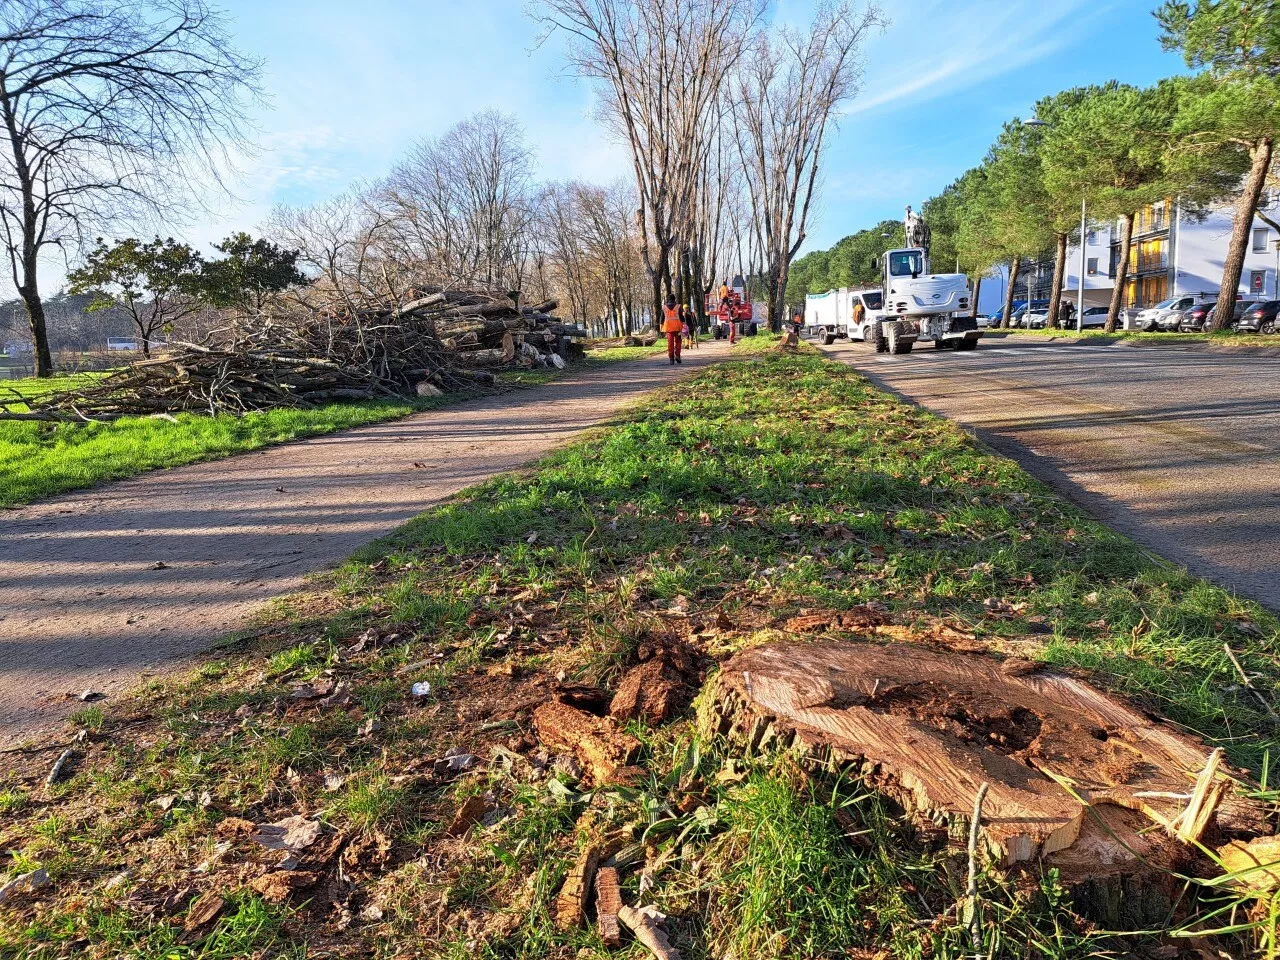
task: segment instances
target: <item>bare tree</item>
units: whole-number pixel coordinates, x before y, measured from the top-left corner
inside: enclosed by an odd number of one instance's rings
[[[655,318],[661,308],[663,284],[672,292],[671,257],[691,219],[712,111],[748,37],[764,13],[764,0],[540,0],[532,11],[549,33],[560,30],[572,37],[569,57],[578,74],[602,82],[606,105],[606,119],[630,148],[639,202],[637,223]]]
[[[879,9],[871,5],[857,13],[848,3],[821,2],[807,34],[784,27],[756,35],[735,77],[734,101],[736,138],[748,186],[754,235],[762,258],[771,329],[779,330],[785,310],[785,293],[790,262],[802,246],[828,135],[839,106],[857,93],[861,82],[863,63],[859,48],[870,29],[884,24]]]
[[[0,151],[0,227],[14,282],[28,312],[39,376],[50,375],[52,366],[37,272],[47,247],[61,247],[65,255],[106,224],[162,209],[184,185],[218,178],[228,143],[243,143],[245,104],[257,94],[261,66],[232,48],[223,17],[200,0],[0,0],[0,118],[4,122]]]
[[[534,158],[516,119],[489,110],[462,121],[439,138],[420,141],[381,184],[375,200],[388,214],[388,254],[423,271],[423,281],[441,284],[476,283],[520,289],[530,265],[531,231],[536,211],[533,182]]]

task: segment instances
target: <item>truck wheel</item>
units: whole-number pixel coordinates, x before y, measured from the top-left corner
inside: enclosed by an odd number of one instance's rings
[[[829,346],[835,343],[835,335],[829,332],[823,334],[822,340],[823,346]]]
[[[888,345],[888,352],[892,354],[906,354],[910,352],[914,343],[900,335],[900,328],[898,323],[894,323],[889,326],[887,335]]]
[[[884,333],[884,328],[882,323],[877,322],[872,329],[871,339],[877,353],[885,353],[889,351],[888,341]]]

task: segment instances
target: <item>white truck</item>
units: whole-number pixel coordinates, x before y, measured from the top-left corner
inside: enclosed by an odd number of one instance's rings
[[[887,251],[880,259],[884,284],[883,318],[873,322],[870,334],[877,351],[898,354],[909,353],[916,342],[933,341],[935,348],[974,349],[982,335],[972,311],[968,279],[964,274],[931,274],[926,247],[909,247]]]
[[[883,319],[882,296],[880,289],[861,289],[841,288],[820,294],[806,296],[804,323],[804,335],[820,339],[826,345],[830,345],[837,339],[864,340],[873,333],[875,320]],[[861,323],[856,325],[853,321],[854,306],[859,303],[864,307]]]

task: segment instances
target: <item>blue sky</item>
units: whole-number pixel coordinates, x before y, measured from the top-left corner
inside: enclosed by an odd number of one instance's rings
[[[594,97],[589,85],[565,73],[557,37],[537,48],[538,28],[525,14],[523,0],[223,0],[242,48],[267,60],[266,88],[270,103],[255,115],[260,151],[242,162],[234,201],[218,201],[216,212],[198,215],[186,235],[203,242],[236,228],[257,226],[275,203],[309,204],[381,175],[416,138],[436,135],[474,111],[495,107],[520,117],[545,179],[580,177],[604,182],[629,173],[627,157],[592,120]],[[882,4],[893,26],[868,40],[865,87],[848,109],[826,162],[823,188],[805,250],[820,248],[884,217],[899,217],[906,203],[917,205],[980,159],[1005,119],[1026,112],[1037,98],[1073,85],[1115,79],[1144,85],[1183,68],[1177,56],[1161,52],[1151,11],[1156,0],[924,0]],[[775,16],[803,21],[811,0],[779,0]]]

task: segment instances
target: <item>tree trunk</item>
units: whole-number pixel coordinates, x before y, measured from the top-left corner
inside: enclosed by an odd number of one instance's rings
[[[972,317],[976,319],[979,314],[979,309],[980,293],[982,282],[982,277],[978,276],[975,280],[972,304],[972,309],[971,313]]]
[[[1008,281],[1000,327],[1002,329],[1008,329],[1013,306],[1016,282],[1019,274],[1020,261],[1016,258],[1010,263]]]
[[[653,313],[651,319],[651,326],[656,332],[660,327],[660,318],[663,312],[663,301],[662,290],[664,269],[659,269],[651,272]]]
[[[1046,326],[1051,329],[1059,329],[1062,292],[1064,281],[1067,253],[1068,234],[1064,232],[1056,233],[1057,252],[1051,289],[1049,310],[1047,315]]]
[[[1122,219],[1122,232],[1120,246],[1120,255],[1116,270],[1116,275],[1109,309],[1104,330],[1108,333],[1113,333],[1116,329],[1119,311],[1123,302],[1128,275],[1134,217],[1134,213],[1127,213]]]
[[[1210,331],[1219,331],[1227,328],[1232,320],[1255,214],[1271,163],[1274,149],[1274,141],[1268,137],[1258,141],[1251,150],[1251,167],[1243,191],[1236,204],[1235,219],[1230,244],[1226,258],[1219,296],[1210,327]]]
[[[35,376],[40,377],[48,377],[53,375],[54,369],[47,335],[45,314],[39,293],[34,268],[24,279],[24,285],[18,290],[28,313],[29,327],[35,349]]]

